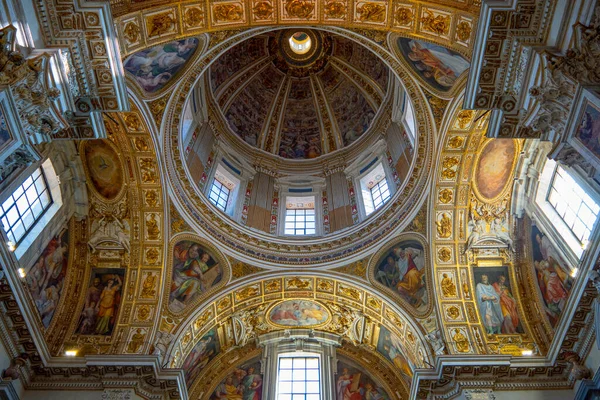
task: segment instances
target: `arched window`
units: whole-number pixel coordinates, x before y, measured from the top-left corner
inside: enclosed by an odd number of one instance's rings
[[[557,163],[553,160],[548,160],[545,165],[540,178],[536,198],[536,202],[561,237],[577,257],[581,257],[600,212],[600,195],[575,172]]]
[[[15,182],[0,195],[0,221],[9,249],[15,253],[16,258],[20,260],[34,242],[48,226],[54,226],[51,222],[63,205],[60,182],[50,159],[46,159],[43,163],[29,167],[24,173],[25,179]]]
[[[14,249],[22,240],[35,224],[49,208],[52,203],[52,198],[42,168],[38,167],[3,202],[0,211],[0,220],[9,242],[9,246]]]

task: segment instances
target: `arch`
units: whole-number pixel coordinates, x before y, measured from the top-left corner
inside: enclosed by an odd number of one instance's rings
[[[439,144],[439,161],[431,194],[430,235],[434,265],[436,296],[439,300],[437,306],[448,351],[454,354],[481,354],[496,353],[520,356],[523,350],[537,350],[537,340],[527,321],[523,321],[524,310],[521,304],[521,286],[516,278],[521,276],[513,270],[518,261],[518,255],[514,253],[511,207],[514,177],[522,144],[518,141],[513,142],[515,149],[506,165],[508,178],[495,190],[493,198],[486,198],[472,181],[478,167],[482,151],[493,139],[484,138],[487,127],[487,114],[461,109],[457,102]],[[499,327],[487,332],[483,323],[476,292],[477,280],[483,273],[495,277],[505,274],[508,289],[516,301],[516,310],[522,322],[522,331],[518,333],[501,332]]]
[[[174,339],[167,349],[165,361],[172,367],[181,367],[196,344],[209,332],[215,332],[219,339],[220,351],[226,353],[249,345],[261,334],[295,328],[278,326],[265,318],[265,312],[285,300],[317,301],[333,316],[323,325],[301,327],[341,335],[347,343],[371,349],[376,354],[381,331],[388,331],[411,366],[411,370],[433,364],[433,353],[418,322],[397,304],[382,296],[373,292],[368,285],[351,281],[345,277],[322,273],[303,275],[290,272],[273,275],[258,275],[251,279],[236,282],[202,304],[182,322],[172,326],[171,334]],[[386,355],[377,353],[380,360],[386,360]],[[210,371],[213,360],[203,368]]]
[[[331,25],[368,32],[368,36],[379,42],[384,41],[388,31],[416,38],[427,38],[468,55],[472,48],[479,7],[466,3],[457,3],[438,5],[432,2],[422,9],[418,3],[412,1],[397,5],[390,1],[380,2],[371,6],[377,9],[374,16],[358,3],[356,12],[350,12],[355,9],[354,1],[336,1],[333,6],[321,0],[287,0],[278,6],[270,1],[262,2],[259,7],[243,2],[233,2],[223,5],[211,4],[209,9],[203,4],[186,4],[182,2],[174,2],[167,6],[147,6],[143,4],[113,6],[113,13],[116,17],[116,24],[119,28],[118,36],[123,56],[158,43],[162,43],[177,38],[184,38],[208,32],[215,35],[218,40],[228,35],[256,27],[281,26],[300,26],[308,24],[315,27]],[[419,16],[421,10],[424,17]]]

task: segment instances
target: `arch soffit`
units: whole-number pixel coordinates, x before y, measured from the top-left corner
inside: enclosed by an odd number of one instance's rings
[[[124,354],[130,352],[126,345],[126,339],[139,329],[146,339],[136,353],[147,352],[150,345],[148,339],[153,333],[149,323],[159,319],[158,311],[160,303],[161,279],[164,241],[168,236],[165,226],[164,209],[167,194],[162,190],[160,168],[156,157],[155,146],[143,113],[132,97],[133,106],[130,112],[115,113],[105,119],[110,137],[110,146],[114,148],[123,167],[124,180],[123,185],[129,188],[125,196],[122,189],[114,200],[107,200],[98,195],[92,188],[88,188],[95,211],[88,216],[88,223],[83,225],[84,229],[78,229],[75,240],[82,244],[77,247],[78,255],[69,266],[64,298],[49,329],[45,335],[52,353],[59,354],[62,347],[74,347],[86,352],[90,342],[87,335],[78,334],[79,316],[83,308],[87,291],[80,288],[88,288],[93,268],[113,267],[125,268],[121,302],[112,334],[102,339],[104,344],[92,351]],[[103,217],[103,213],[112,212],[121,203],[127,209],[122,218],[127,220],[131,231],[129,248],[115,260],[104,258],[112,257],[111,252],[90,252],[87,245],[90,235],[87,231],[94,221]],[[148,235],[147,217],[153,213],[158,223],[158,235]],[[148,273],[154,278],[152,287],[143,286]],[[69,295],[73,290],[78,290],[77,295]],[[90,187],[89,171],[85,170]]]
[[[208,400],[219,384],[242,365],[259,360],[262,354],[262,350],[250,344],[226,353],[219,354],[211,364],[209,368],[205,368],[201,374],[189,385],[190,398],[195,398]],[[381,357],[361,346],[356,346],[350,343],[344,343],[337,351],[338,359],[344,361],[348,360],[364,370],[380,384],[388,394],[394,393],[401,399],[408,398],[410,389],[408,384],[400,373],[393,368],[389,368],[386,362],[381,362]]]
[[[122,57],[158,44],[206,33],[214,34],[217,40],[230,34],[222,31],[239,32],[249,28],[303,25],[309,24],[314,27],[331,26],[355,30],[382,43],[387,32],[397,33],[408,37],[425,38],[452,49],[468,57],[472,51],[479,7],[472,0],[462,4],[448,1],[443,4],[424,4],[411,0],[398,5],[391,1],[369,2],[367,6],[356,0],[334,1],[334,7],[321,0],[286,0],[279,11],[275,2],[268,0],[259,7],[244,1],[232,1],[225,4],[210,4],[174,2],[166,6],[162,5],[135,10],[122,8],[116,13],[116,23]]]
[[[395,334],[400,340],[403,353],[414,367],[421,368],[428,363],[433,365],[433,354],[425,338],[425,332],[418,320],[386,296],[375,293],[372,287],[364,283],[354,282],[343,276],[332,277],[331,273],[313,273],[309,276],[299,275],[293,271],[287,271],[276,276],[270,275],[255,276],[251,281],[238,281],[207,300],[184,320],[178,323],[173,319],[163,315],[160,325],[160,330],[172,332],[174,338],[168,350],[167,357],[173,367],[180,367],[189,353],[204,334],[212,329],[218,329],[222,336],[222,350],[240,346],[232,336],[233,328],[232,316],[247,321],[264,316],[267,310],[275,304],[288,299],[305,299],[317,301],[327,309],[331,315],[337,314],[346,317],[345,321],[334,319],[318,329],[342,335],[352,342],[365,345],[374,350],[378,344],[371,342],[377,338],[372,335],[383,326]],[[361,338],[348,335],[352,322],[365,315],[365,335]],[[285,329],[265,320],[261,328],[253,325],[250,331],[254,335]]]
[[[506,185],[494,199],[483,199],[473,180],[482,150],[492,140],[485,137],[488,116],[476,111],[462,110],[458,101],[447,115],[451,116],[446,121],[439,145],[439,159],[434,176],[435,181],[431,191],[429,218],[430,223],[429,238],[434,269],[434,290],[443,333],[448,351],[454,354],[506,354],[521,355],[522,350],[534,350],[536,346],[527,321],[523,322],[524,333],[513,335],[487,335],[477,306],[473,269],[489,266],[514,265],[517,261],[512,251],[499,248],[487,259],[473,251],[465,251],[468,236],[469,209],[474,206],[490,210],[490,219],[496,211],[509,214],[513,187],[512,182],[518,164],[521,142],[515,140],[515,153],[511,170]],[[514,270],[511,266],[508,271],[512,294],[519,304],[519,314],[523,321],[524,314]],[[443,213],[450,221],[443,227]],[[468,341],[468,345],[457,343],[464,338]],[[451,280],[443,282],[444,274]]]

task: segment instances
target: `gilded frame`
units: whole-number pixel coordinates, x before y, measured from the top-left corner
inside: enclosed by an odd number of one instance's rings
[[[471,182],[474,182],[471,185],[473,191],[478,200],[483,201],[481,202],[492,204],[500,201],[506,197],[509,191],[511,191],[513,187],[513,179],[510,179],[515,176],[515,171],[522,146],[520,141],[516,139],[496,139],[486,138],[483,142],[479,144],[474,162],[473,163]],[[484,197],[479,190],[478,185],[472,180],[475,178],[475,174],[479,166],[480,159],[482,155],[482,151],[492,140],[512,140],[515,147],[510,175],[498,195],[490,199]]]
[[[386,241],[379,250],[372,255],[369,261],[367,269],[367,275],[370,283],[382,292],[395,299],[400,303],[407,312],[413,316],[420,317],[424,317],[430,314],[433,308],[435,300],[432,288],[432,279],[434,279],[431,272],[430,247],[423,235],[416,233],[408,232],[410,233],[402,233]],[[390,288],[382,284],[376,279],[375,274],[377,268],[383,256],[390,251],[393,247],[401,242],[412,240],[418,242],[423,248],[423,255],[425,262],[423,269],[425,270],[425,288],[427,292],[428,300],[427,308],[423,312],[419,312],[414,306],[410,304],[401,296]]]
[[[571,113],[567,122],[565,131],[566,133],[566,141],[583,156],[584,159],[592,164],[595,169],[600,169],[600,145],[597,153],[588,147],[577,135],[588,106],[592,107],[599,116],[600,121],[600,86],[593,87],[591,86],[580,86],[575,95]],[[600,132],[598,132],[599,136],[596,137],[597,141],[600,139]],[[593,139],[593,132],[591,132],[590,139]]]
[[[203,303],[205,299],[211,296],[227,285],[231,277],[231,267],[227,258],[223,253],[205,239],[195,234],[183,233],[171,237],[168,244],[167,263],[165,285],[163,288],[163,312],[167,315],[182,317],[192,309]],[[208,250],[210,254],[222,267],[223,274],[221,279],[216,285],[212,287],[204,293],[200,294],[192,303],[185,305],[183,309],[179,311],[173,311],[170,307],[169,301],[170,291],[169,289],[173,281],[173,262],[174,248],[177,243],[186,240],[188,240],[196,242]]]

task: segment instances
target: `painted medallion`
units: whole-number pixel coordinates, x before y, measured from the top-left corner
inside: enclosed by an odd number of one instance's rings
[[[269,320],[273,323],[280,326],[295,327],[305,327],[321,325],[327,322],[330,317],[329,311],[319,304],[309,300],[287,300],[274,306],[270,311],[268,315]]]
[[[120,192],[124,184],[123,167],[116,152],[107,140],[92,140],[84,142],[83,151],[83,157],[89,177],[93,187],[99,195],[108,200],[114,200]]]
[[[493,139],[486,144],[481,151],[481,154],[475,170],[475,183],[482,197],[489,200],[493,199],[502,193],[510,179],[514,164],[516,148],[515,141],[511,139]]]

